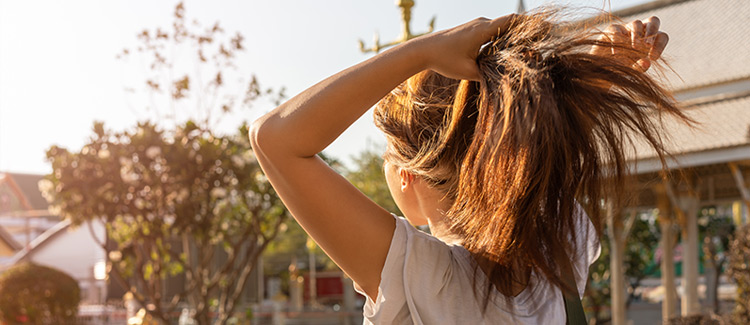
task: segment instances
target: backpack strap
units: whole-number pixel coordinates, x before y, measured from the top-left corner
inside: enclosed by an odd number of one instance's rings
[[[572,293],[567,290],[562,290],[566,313],[568,325],[587,325],[587,323],[581,300],[578,294],[578,291],[571,264],[569,261],[565,260],[561,262],[562,270],[562,279],[568,288],[576,289]]]

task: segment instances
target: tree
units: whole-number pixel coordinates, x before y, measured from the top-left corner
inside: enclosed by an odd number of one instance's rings
[[[627,309],[636,297],[637,290],[642,280],[656,272],[659,268],[659,264],[654,263],[654,253],[659,240],[659,231],[655,224],[655,217],[652,210],[635,213],[627,217],[632,218],[632,224],[628,223],[623,261],[628,288],[627,287],[628,296],[625,303]],[[611,304],[611,291],[610,282],[611,278],[610,267],[610,242],[608,231],[604,230],[600,240],[602,248],[600,256],[592,265],[589,270],[590,279],[587,285],[583,302],[590,311],[591,317],[596,324],[609,323],[612,317],[605,312]]]
[[[73,278],[61,271],[52,268],[31,263],[22,263],[12,267],[4,272],[0,277],[0,322],[10,324],[28,323],[33,324],[72,324],[75,320],[80,300],[80,290],[78,284]]]
[[[641,285],[641,281],[647,277],[652,276],[655,272],[659,270],[660,265],[655,262],[655,252],[658,245],[660,236],[659,228],[656,224],[656,216],[653,210],[648,210],[632,216],[636,218],[631,227],[626,245],[624,259],[626,274],[628,281],[626,307],[627,309],[636,297],[637,290]]]
[[[250,108],[258,99],[266,99],[276,106],[283,100],[285,91],[283,87],[277,90],[261,86],[256,75],[245,76],[236,63],[245,49],[243,35],[238,32],[229,37],[218,22],[209,27],[205,27],[196,20],[189,21],[186,17],[185,5],[181,2],[176,5],[170,31],[161,28],[145,29],[136,35],[139,45],[133,49],[125,48],[116,56],[136,75],[126,79],[138,79],[141,86],[126,86],[125,90],[135,100],[141,99],[144,104],[132,109],[135,114],[145,120],[156,119],[163,123],[170,120],[176,127],[183,120],[189,119],[202,128],[212,129],[216,127],[221,121],[239,108]],[[138,69],[138,63],[145,63],[145,71]]]
[[[594,324],[600,324],[607,323],[611,320],[611,315],[605,314],[611,304],[611,298],[610,281],[611,277],[610,268],[610,247],[608,238],[605,231],[600,239],[601,245],[601,252],[599,258],[589,267],[589,278],[582,302],[589,312],[589,319],[593,320]]]
[[[381,154],[376,150],[372,148],[367,148],[353,158],[354,168],[345,173],[346,178],[361,191],[376,203],[388,211],[401,216],[401,212],[393,200],[384,175],[383,166],[384,161]]]
[[[169,315],[179,302],[186,301],[196,309],[196,319],[203,324],[209,323],[209,307],[215,305],[222,324],[232,315],[260,254],[275,236],[287,213],[253,157],[245,127],[241,127],[238,135],[220,137],[189,122],[173,132],[165,132],[150,124],[140,124],[133,130],[117,133],[105,130],[102,124],[95,124],[93,138],[76,154],[55,146],[47,152],[54,171],[47,179],[45,194],[60,215],[78,225],[96,218],[106,225],[106,236],[98,242],[107,253],[111,276],[129,290],[143,306],[154,306],[148,311],[155,317],[169,324]],[[165,296],[164,280],[185,274],[185,286],[172,296]]]
[[[711,272],[706,272],[706,278],[707,286],[712,291],[706,293],[712,306],[712,311],[719,314],[719,302],[718,295],[719,279],[721,275],[728,258],[726,253],[729,249],[730,236],[733,234],[735,228],[730,215],[721,212],[730,210],[725,207],[715,206],[702,208],[698,218],[699,230],[703,238],[703,243],[702,247],[704,260]]]
[[[125,64],[142,61],[147,63],[143,87],[127,87],[126,92],[149,99],[145,107],[146,119],[160,122],[142,122],[132,129],[120,132],[107,131],[102,123],[94,124],[94,134],[78,153],[53,146],[46,154],[54,169],[43,188],[53,208],[75,224],[97,219],[106,224],[106,236],[98,242],[107,252],[111,278],[123,285],[155,317],[166,324],[178,303],[187,303],[196,310],[196,321],[208,325],[210,310],[218,313],[217,323],[223,324],[234,312],[260,254],[275,237],[288,214],[252,156],[245,125],[236,134],[222,135],[214,131],[221,120],[239,108],[247,108],[261,98],[269,99],[276,104],[283,98],[283,92],[261,87],[255,76],[243,77],[235,63],[244,49],[243,37],[239,32],[229,38],[218,23],[205,29],[198,21],[187,21],[184,4],[178,3],[175,8],[171,29],[146,29],[137,35],[139,44],[135,49],[124,49],[118,56]],[[164,287],[169,283],[180,283],[184,276],[184,285],[172,294]],[[134,57],[146,60],[130,60]]]

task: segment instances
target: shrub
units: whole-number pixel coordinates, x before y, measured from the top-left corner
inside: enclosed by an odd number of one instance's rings
[[[31,263],[23,263],[12,267],[0,275],[0,322],[11,324],[25,323],[32,324],[58,324],[73,323],[77,314],[78,305],[80,301],[80,290],[78,284],[73,278],[61,271],[52,268]]]
[[[736,301],[736,305],[732,315],[732,322],[736,324],[750,324],[750,225],[745,225],[735,233],[735,237],[730,244],[729,255],[729,274],[737,284],[738,290],[738,295]]]

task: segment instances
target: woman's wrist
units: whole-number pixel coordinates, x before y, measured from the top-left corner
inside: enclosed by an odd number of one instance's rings
[[[408,63],[407,65],[409,72],[414,72],[410,75],[416,74],[424,70],[431,69],[432,67],[430,52],[427,48],[422,36],[408,41],[399,45],[392,49],[397,54],[404,57],[402,58]]]

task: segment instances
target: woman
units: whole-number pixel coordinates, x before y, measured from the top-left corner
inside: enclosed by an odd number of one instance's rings
[[[651,145],[661,157],[664,151],[650,113],[668,113],[684,119],[667,92],[644,72],[666,47],[667,35],[659,31],[659,20],[654,17],[624,25],[612,25],[606,32],[598,34],[556,22],[555,10],[520,16],[510,15],[491,20],[481,18],[456,27],[413,39],[334,75],[299,94],[254,123],[250,136],[256,156],[270,181],[294,217],[327,254],[355,281],[357,290],[366,295],[365,323],[471,324],[480,323],[565,323],[566,315],[561,292],[582,294],[588,267],[598,256],[600,206],[605,194],[621,195],[629,133]],[[316,156],[378,100],[374,119],[388,139],[384,170],[394,200],[412,225],[429,224],[432,235],[423,234],[375,204]]]

